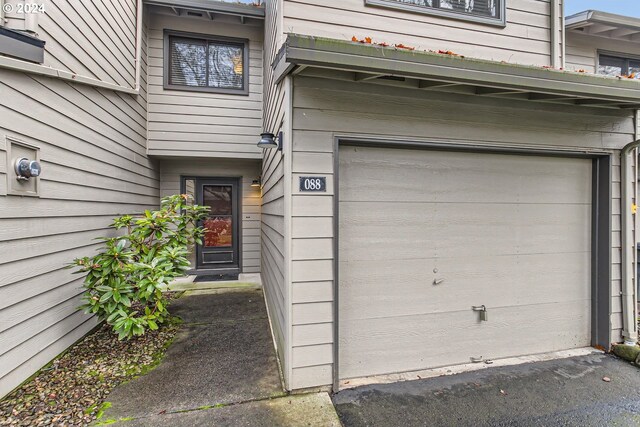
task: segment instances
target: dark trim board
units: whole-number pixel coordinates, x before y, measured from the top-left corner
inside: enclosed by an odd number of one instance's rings
[[[491,146],[481,146],[469,144],[455,144],[430,141],[421,142],[402,140],[379,139],[368,137],[347,137],[335,136],[334,141],[334,206],[333,225],[334,277],[333,332],[334,336],[333,349],[333,392],[339,391],[340,378],[339,373],[339,290],[339,231],[340,219],[339,206],[340,202],[339,191],[340,186],[339,169],[339,149],[341,145],[372,147],[381,147],[405,149],[449,151],[461,151],[481,153],[495,153],[553,157],[563,157],[592,159],[592,253],[591,262],[592,314],[591,321],[592,345],[608,351],[611,344],[611,302],[612,290],[611,286],[612,204],[612,154],[608,152],[590,152],[570,150],[550,150],[530,148]]]
[[[250,40],[243,38],[234,38],[209,34],[195,33],[164,29],[163,32],[163,90],[187,91],[225,94],[243,96],[248,96],[250,89]],[[243,86],[241,89],[222,88],[207,86],[195,86],[179,85],[170,83],[170,69],[171,65],[170,42],[170,37],[174,37],[232,44],[242,46],[243,50]]]
[[[593,160],[592,239],[592,345],[608,351],[611,345],[611,300],[612,296],[611,277],[612,257],[611,253],[612,239],[612,161],[611,156],[601,156]]]

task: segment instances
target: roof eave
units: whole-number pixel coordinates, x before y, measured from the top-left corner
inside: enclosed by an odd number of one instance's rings
[[[143,0],[145,4],[158,6],[178,8],[223,14],[245,17],[246,18],[265,19],[265,8],[261,6],[256,6],[223,2],[219,1],[199,0]]]
[[[571,29],[583,27],[592,24],[601,24],[611,27],[629,29],[636,29],[640,32],[640,19],[632,17],[593,10],[588,10],[570,16],[565,19],[565,25],[567,29]]]
[[[355,42],[289,34],[284,45],[273,65],[279,81],[298,66],[335,69],[374,74],[398,76],[430,81],[439,81],[526,92],[573,97],[585,104],[597,105],[596,99],[614,105],[619,102],[621,107],[636,108],[640,107],[640,82],[632,80],[609,78],[581,73],[576,73],[536,67],[465,58],[464,57],[365,44]]]

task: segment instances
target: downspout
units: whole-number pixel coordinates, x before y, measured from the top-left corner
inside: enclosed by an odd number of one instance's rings
[[[135,79],[134,90],[139,94],[140,89],[141,73],[142,39],[143,10],[143,0],[137,0],[136,21],[136,47],[135,56],[136,54],[135,63]]]
[[[623,329],[622,333],[625,345],[636,345],[638,340],[637,309],[635,294],[636,287],[634,281],[633,262],[635,258],[636,244],[634,238],[635,234],[633,229],[636,206],[631,204],[634,186],[630,185],[632,179],[637,186],[637,174],[633,173],[630,155],[640,144],[640,110],[635,111],[635,141],[628,144],[621,150],[621,165],[622,173],[621,186],[622,197],[621,201],[622,223],[622,279]]]
[[[551,56],[550,65],[553,68],[560,68],[559,61],[559,47],[558,43],[559,35],[559,30],[560,0],[552,0],[550,3],[550,48],[550,52]]]
[[[563,0],[560,9],[559,7],[560,17],[560,27],[561,39],[560,37],[561,45],[560,53],[561,57],[560,66],[562,70],[566,69],[566,28],[565,1],[567,0]]]

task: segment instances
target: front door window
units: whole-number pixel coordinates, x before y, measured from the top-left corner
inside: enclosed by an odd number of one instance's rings
[[[227,178],[216,179],[212,178],[195,178],[196,198],[198,204],[209,208],[209,215],[198,225],[206,229],[202,244],[196,247],[196,270],[212,270],[230,272],[239,272],[239,216],[240,212],[239,197],[239,180]]]
[[[210,207],[210,216],[204,222],[205,233],[204,244],[207,247],[232,247],[233,243],[233,186],[208,185],[203,186],[204,198],[203,205]]]

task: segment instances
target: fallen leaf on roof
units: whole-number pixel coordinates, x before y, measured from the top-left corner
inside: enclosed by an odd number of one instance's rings
[[[461,56],[450,50],[438,50],[438,52],[437,53],[446,55],[455,56]]]
[[[396,44],[393,46],[399,49],[414,50],[415,50],[415,47],[406,46],[406,45],[399,43],[401,44]]]

